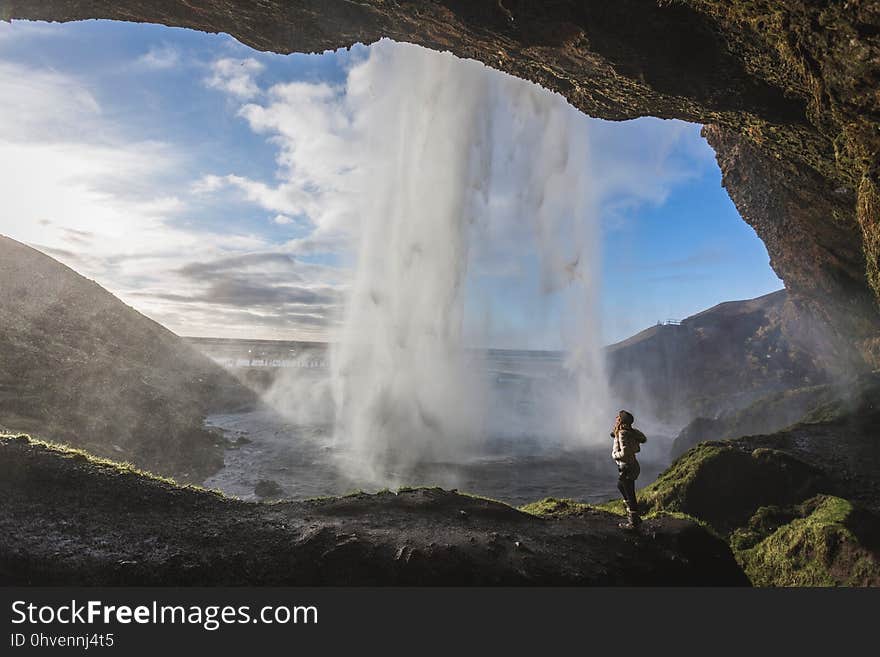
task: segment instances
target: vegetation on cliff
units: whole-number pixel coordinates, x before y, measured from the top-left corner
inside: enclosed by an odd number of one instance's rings
[[[680,512],[701,519],[720,532],[726,534],[747,521],[761,506],[798,502],[822,489],[825,476],[821,470],[782,451],[767,448],[745,451],[724,443],[704,443],[689,451],[669,467],[657,480],[638,492],[639,501],[646,513],[665,511]],[[613,502],[609,508],[617,510],[621,502]]]
[[[205,429],[203,421],[207,413],[254,403],[254,395],[223,370],[167,329],[134,310],[95,283],[46,255],[0,235],[0,428],[31,433],[84,448],[100,456],[129,461],[141,467],[189,481],[200,481],[223,465],[222,438]]]
[[[752,436],[721,442],[703,442],[685,453],[653,483],[638,492],[639,502],[648,514],[671,512],[687,514],[705,522],[728,539],[736,555],[753,584],[763,586],[880,585],[880,491],[877,484],[878,458],[875,441],[878,408],[857,406],[838,401],[824,406],[810,416],[814,419],[773,435]],[[623,514],[623,503],[615,500],[599,507]],[[552,514],[554,507],[546,501],[540,506]]]
[[[735,531],[731,538],[731,544],[737,557],[753,584],[760,586],[880,586],[880,518],[856,508],[848,501],[838,497],[818,495],[792,507],[763,507],[751,518],[746,526]]]

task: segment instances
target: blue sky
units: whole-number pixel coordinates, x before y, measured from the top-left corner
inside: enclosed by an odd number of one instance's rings
[[[276,55],[255,52],[228,37],[155,26],[90,21],[63,25],[17,22],[0,26],[0,193],[6,201],[0,215],[0,232],[35,246],[102,284],[127,302],[180,334],[321,339],[332,335],[349,282],[354,253],[350,190],[346,187],[347,133],[356,121],[357,106],[339,101],[350,70],[372,54],[366,46],[324,55]],[[754,297],[780,288],[762,243],[741,219],[720,184],[720,173],[696,126],[653,119],[613,123],[585,118],[600,230],[598,295],[603,340],[612,343],[664,318],[681,318],[724,300]],[[560,299],[542,298],[535,272],[527,267],[501,285],[476,277],[466,311],[474,316],[491,307],[493,332],[487,340],[501,346],[554,347]]]

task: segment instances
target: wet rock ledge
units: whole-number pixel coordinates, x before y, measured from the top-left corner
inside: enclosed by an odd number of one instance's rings
[[[691,519],[669,516],[649,519],[638,536],[618,529],[619,515],[588,507],[560,517],[535,515],[492,501],[437,489],[415,489],[296,502],[248,503],[198,488],[181,486],[113,462],[96,459],[83,452],[22,437],[1,436],[0,447],[0,585],[50,585],[746,585],[750,584],[725,542]]]

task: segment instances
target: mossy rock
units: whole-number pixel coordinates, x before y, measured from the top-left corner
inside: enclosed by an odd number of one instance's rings
[[[880,519],[839,497],[819,495],[791,508],[770,507],[760,509],[752,518],[747,527],[737,530],[731,538],[731,545],[738,560],[753,583],[758,586],[880,586]]]
[[[794,457],[783,451],[765,448],[748,451],[727,443],[709,442],[701,444],[685,453],[654,482],[638,493],[640,506],[646,514],[661,512],[680,512],[704,521],[720,533],[729,534],[733,529],[745,525],[758,509],[765,506],[795,504],[821,491],[825,484],[825,476],[821,470]],[[614,511],[622,511],[622,502],[611,502],[603,508]]]
[[[561,517],[577,515],[595,511],[596,507],[591,505],[579,502],[569,499],[560,499],[549,497],[520,507],[521,511],[532,515],[548,517]]]
[[[762,507],[753,515],[746,526],[736,529],[731,535],[729,541],[733,549],[740,551],[752,548],[780,528],[795,519],[803,516],[798,507],[781,507],[773,504],[772,506]]]
[[[185,483],[141,469],[128,462],[122,462],[96,456],[83,449],[22,434],[0,432],[0,462],[5,467],[0,475],[7,479],[33,483],[39,481],[42,494],[51,494],[52,488],[58,483],[51,473],[35,474],[29,470],[27,464],[9,457],[19,450],[34,453],[48,454],[56,458],[58,463],[69,462],[75,464],[71,469],[81,473],[87,473],[91,476],[106,476],[113,480],[137,481],[158,484],[165,489],[188,495],[204,493],[216,500],[225,500],[238,499],[233,496],[228,496],[216,489],[206,488],[200,485]]]

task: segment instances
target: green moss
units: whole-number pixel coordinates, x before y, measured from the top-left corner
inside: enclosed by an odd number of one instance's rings
[[[622,516],[625,515],[625,508],[622,501],[614,501],[598,505],[593,505],[579,502],[569,499],[560,499],[550,497],[519,507],[521,511],[541,517],[552,517],[556,518],[577,515],[584,513],[607,512]],[[699,525],[717,538],[717,533],[710,525],[699,519],[684,513],[673,511],[657,510],[646,515],[644,519],[661,518],[673,518],[693,522]]]
[[[637,492],[641,512],[646,516],[661,512],[682,513],[707,523],[719,534],[728,535],[735,529],[744,525],[760,507],[775,504],[794,504],[821,491],[823,476],[818,469],[781,450],[763,448],[750,451],[736,441],[701,443],[683,454],[654,482]],[[619,513],[623,511],[623,501],[613,499],[600,508]]]
[[[445,490],[437,486],[427,486],[405,485],[397,488],[397,493],[408,493],[412,492],[425,491],[446,492]]]
[[[797,512],[790,508],[773,505],[760,508],[752,517],[747,525],[736,529],[730,536],[731,547],[735,550],[745,550],[753,547],[782,526],[790,522],[797,516]]]
[[[622,499],[616,499],[595,506],[595,508],[619,515],[626,515],[626,507]]]
[[[701,443],[684,454],[678,459],[651,484],[637,493],[641,506],[649,512],[656,511],[679,512],[688,513],[691,506],[688,502],[688,494],[696,480],[700,477],[701,471],[709,462],[723,457],[732,451],[732,448],[715,443]],[[622,507],[623,502],[615,502]]]
[[[705,529],[707,532],[723,541],[724,537],[719,534],[711,525],[697,517],[682,512],[668,511],[661,511],[652,512],[645,516],[645,519],[660,518],[673,518],[693,522]]]
[[[759,586],[844,586],[880,584],[880,563],[873,552],[865,547],[849,525],[854,509],[849,501],[838,497],[819,495],[789,510],[777,508],[762,508],[754,516],[747,527],[735,533],[730,542],[737,559],[753,583]],[[794,516],[790,521],[777,527],[772,526],[787,515]]]
[[[801,422],[805,424],[817,424],[833,422],[839,418],[844,412],[844,402],[840,401],[833,401],[821,405],[815,408],[802,418]]]
[[[588,511],[597,510],[595,506],[579,502],[569,499],[560,499],[550,497],[519,507],[519,510],[532,515],[547,517],[561,517],[575,515]]]
[[[82,449],[60,443],[32,437],[26,434],[20,434],[0,433],[0,444],[9,443],[14,441],[23,442],[32,447],[49,451],[62,458],[85,462],[100,469],[119,475],[135,475],[181,489],[211,493],[220,497],[227,498],[221,491],[192,484],[182,484],[171,478],[159,475],[139,468],[129,462],[121,462],[94,455]]]
[[[693,483],[699,475],[701,467],[707,462],[720,456],[731,448],[712,443],[701,443],[684,454],[678,459],[651,484],[637,492],[640,508],[647,516],[662,513],[671,515],[678,514],[689,515],[686,510],[689,506],[687,502],[688,493]],[[596,506],[596,508],[620,515],[626,514],[626,506],[620,498]]]

